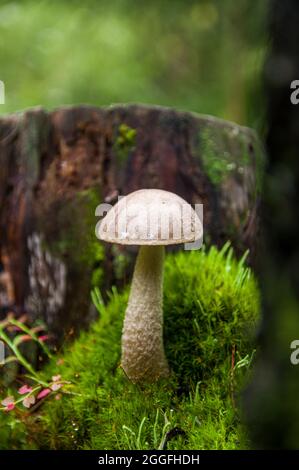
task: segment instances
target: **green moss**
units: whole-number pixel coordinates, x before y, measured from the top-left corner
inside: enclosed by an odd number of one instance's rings
[[[258,308],[258,302],[252,274],[244,264],[244,256],[238,263],[233,259],[232,252],[228,244],[219,252],[213,246],[207,254],[204,250],[192,252],[189,256],[182,252],[167,260],[166,266],[164,307],[165,311],[165,322],[166,350],[171,365],[180,381],[186,386],[200,380],[206,381],[216,376],[220,379],[229,371],[230,363],[224,368],[223,358],[231,358],[232,348],[235,344],[239,359],[248,352],[244,342],[244,334],[252,333]]]
[[[227,126],[214,126],[206,125],[201,131],[199,137],[199,147],[198,151],[201,158],[204,169],[210,180],[216,187],[231,173],[236,172],[242,174],[247,166],[251,165],[251,157],[249,153],[249,147],[253,145],[254,155],[254,160],[259,166],[262,159],[262,152],[257,148],[258,144],[258,139],[254,139],[252,135],[248,135],[236,126],[235,127]]]
[[[134,149],[136,140],[136,134],[137,134],[136,130],[130,127],[123,122],[118,128],[117,135],[116,139],[114,143],[114,149],[118,162],[121,164],[126,161],[131,151]]]
[[[33,433],[28,432],[24,420],[20,417],[16,416],[14,412],[10,413],[4,413],[2,410],[0,418],[0,450],[29,450],[36,449]]]
[[[88,267],[93,265],[94,263],[103,259],[103,247],[94,236],[96,223],[95,210],[100,201],[100,197],[97,188],[93,188],[79,192],[71,201],[62,206],[53,208],[56,210],[55,217],[56,222],[55,227],[55,233],[51,230],[45,230],[48,236],[51,254],[63,259],[64,255],[71,256],[72,264],[80,269],[83,266]],[[58,232],[56,227],[59,227]]]
[[[234,405],[238,391],[246,378],[254,351],[251,336],[258,314],[258,294],[255,281],[250,271],[244,265],[244,259],[237,263],[227,245],[220,253],[213,247],[207,254],[204,250],[188,253],[184,252],[167,257],[165,271],[165,294],[164,298],[166,351],[173,373],[169,380],[145,387],[136,387],[130,383],[119,368],[121,331],[123,316],[127,301],[127,292],[120,294],[113,290],[108,306],[100,305],[100,319],[65,352],[62,365],[57,366],[57,356],[47,369],[47,375],[61,373],[63,378],[73,381],[72,395],[65,395],[61,401],[49,400],[40,414],[27,418],[28,436],[23,433],[23,424],[17,423],[13,414],[6,417],[0,428],[1,448],[33,446],[47,448],[141,449],[158,448],[179,449],[240,448],[248,446],[247,438]],[[231,368],[232,353],[235,349],[235,367],[233,374]]]
[[[60,202],[52,205],[51,212],[46,214],[46,216],[40,219],[40,230],[44,235],[42,242],[44,250],[48,251],[54,256],[67,264],[68,270],[74,275],[81,278],[82,285],[88,281],[88,288],[102,285],[103,275],[102,263],[104,256],[104,247],[95,236],[95,229],[97,221],[95,214],[95,209],[100,203],[100,196],[98,188],[91,188],[77,193],[73,198],[65,203]],[[88,273],[87,277],[82,276],[83,271]]]
[[[127,291],[120,294],[113,289],[108,306],[100,305],[100,318],[92,326],[89,332],[83,332],[78,340],[65,350],[62,365],[57,366],[57,358],[49,365],[47,373],[60,373],[64,379],[73,381],[72,395],[64,395],[60,401],[49,400],[38,417],[33,418],[38,425],[36,433],[39,447],[55,449],[149,449],[153,448],[182,449],[231,449],[247,447],[248,442],[237,411],[234,404],[238,397],[238,392],[246,379],[254,352],[252,333],[258,316],[259,298],[256,283],[251,272],[244,265],[244,259],[238,262],[233,258],[231,250],[227,246],[219,252],[214,248],[188,253],[184,252],[166,257],[164,307],[166,352],[173,372],[169,379],[149,386],[136,386],[130,383],[119,366],[122,322],[128,296]],[[233,351],[236,365],[232,373],[231,364]]]

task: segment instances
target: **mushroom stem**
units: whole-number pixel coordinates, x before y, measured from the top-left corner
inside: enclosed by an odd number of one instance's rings
[[[134,382],[144,381],[151,382],[168,375],[169,370],[163,347],[163,314],[162,310],[163,292],[163,275],[164,255],[165,251],[164,246],[141,246],[138,255],[135,267],[129,299],[124,322],[122,340],[122,359],[121,364],[127,376]]]

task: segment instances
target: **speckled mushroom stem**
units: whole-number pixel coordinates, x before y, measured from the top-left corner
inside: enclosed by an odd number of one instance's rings
[[[160,378],[168,375],[169,370],[163,347],[163,313],[162,309],[163,293],[163,275],[164,255],[165,251],[164,246],[141,246],[138,255],[135,267],[129,299],[124,322],[122,340],[122,359],[121,364],[128,377],[134,382],[152,382]]]

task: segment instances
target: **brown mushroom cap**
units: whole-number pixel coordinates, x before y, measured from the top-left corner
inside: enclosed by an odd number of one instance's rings
[[[202,224],[198,216],[190,204],[176,194],[167,191],[155,189],[143,189],[134,192],[120,199],[109,211],[103,219],[101,223],[97,234],[98,238],[107,242],[125,245],[170,245],[194,242],[202,237]]]

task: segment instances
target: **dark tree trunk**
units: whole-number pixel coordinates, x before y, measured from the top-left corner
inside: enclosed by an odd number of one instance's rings
[[[270,33],[272,44],[265,70],[265,91],[268,99],[267,112],[268,133],[266,142],[269,159],[265,176],[262,207],[262,226],[263,240],[261,269],[263,297],[263,318],[260,337],[261,353],[252,383],[247,392],[244,406],[255,446],[259,448],[299,448],[299,366],[291,365],[290,356],[292,351],[290,347],[292,341],[299,338],[299,245],[298,241],[299,225],[298,205],[299,201],[299,105],[293,105],[290,100],[291,91],[290,86],[292,81],[299,78],[299,2],[295,0],[272,0],[270,4],[271,10]]]
[[[0,299],[3,311],[13,309],[19,313],[27,310],[32,316],[44,318],[53,333],[58,336],[88,324],[94,314],[90,306],[90,289],[92,284],[101,283],[103,290],[124,277],[126,272],[126,251],[116,247],[105,247],[105,252],[94,234],[96,222],[95,208],[101,202],[115,203],[118,196],[142,188],[160,188],[175,192],[191,203],[203,203],[205,239],[207,243],[221,244],[229,238],[239,253],[249,247],[253,255],[256,241],[258,190],[262,160],[262,149],[253,131],[218,119],[156,107],[132,105],[102,109],[84,106],[57,110],[48,113],[41,109],[30,110],[24,113],[0,119],[0,248],[2,268],[1,280],[2,292]]]

